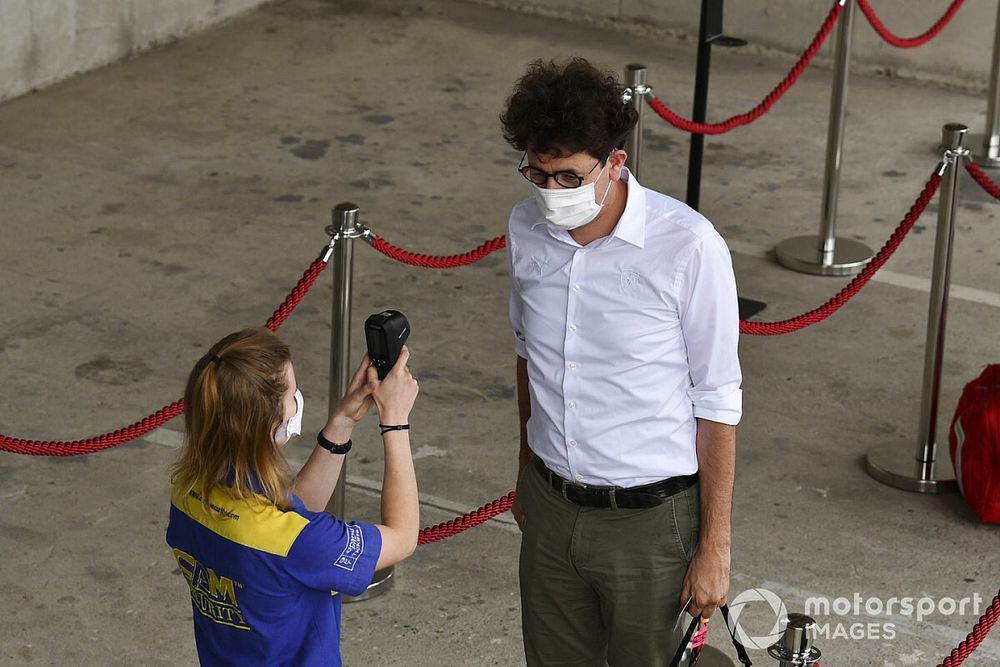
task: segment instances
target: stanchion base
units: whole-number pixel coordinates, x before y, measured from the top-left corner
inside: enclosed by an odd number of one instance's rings
[[[857,274],[867,265],[874,255],[873,251],[865,245],[855,240],[835,238],[835,249],[831,256],[824,257],[818,249],[822,240],[817,236],[801,236],[787,239],[779,243],[775,249],[778,262],[787,268],[797,271],[814,275],[831,276],[844,276]]]
[[[343,595],[342,601],[345,603],[364,601],[381,595],[391,590],[394,580],[394,566],[389,567],[375,572],[373,578],[366,591],[357,596]]]
[[[869,451],[867,458],[867,471],[875,479],[889,486],[907,491],[923,493],[950,493],[959,491],[952,464],[947,457],[939,457],[931,464],[918,461],[914,453],[914,445],[907,443],[881,447]]]
[[[972,150],[972,157],[976,164],[982,167],[989,168],[1000,168],[1000,156],[992,158],[989,156],[985,146],[987,139],[986,135],[982,134],[971,134],[966,136],[964,145]]]

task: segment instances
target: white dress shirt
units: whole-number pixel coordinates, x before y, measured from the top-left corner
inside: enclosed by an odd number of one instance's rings
[[[613,234],[581,247],[568,232],[546,223],[532,197],[517,204],[511,212],[507,241],[512,280],[510,312],[517,354],[527,360],[532,414],[527,424],[528,444],[550,470],[568,480],[591,485],[636,486],[698,471],[695,418],[736,425],[742,414],[741,372],[737,352],[739,321],[735,280],[730,256],[724,241],[707,219],[679,201],[641,186],[625,169],[627,204]]]

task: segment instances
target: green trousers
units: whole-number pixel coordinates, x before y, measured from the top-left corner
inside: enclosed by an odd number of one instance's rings
[[[519,568],[523,634],[527,667],[665,667],[676,650],[679,638],[672,632],[680,610],[680,593],[687,567],[696,548],[699,531],[699,497],[697,484],[650,509],[608,509],[580,507],[564,499],[541,475],[532,462],[522,473],[517,492],[526,519],[522,537]]]

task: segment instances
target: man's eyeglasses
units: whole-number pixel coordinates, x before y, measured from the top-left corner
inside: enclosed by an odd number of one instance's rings
[[[526,157],[526,152],[522,157],[518,170],[525,179],[538,186],[544,186],[551,176],[561,188],[572,189],[577,188],[581,186],[586,177],[590,175],[600,164],[600,159],[583,177],[572,171],[565,171],[547,172],[537,167],[523,164]]]

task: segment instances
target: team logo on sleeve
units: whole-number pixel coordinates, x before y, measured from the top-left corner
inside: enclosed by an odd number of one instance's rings
[[[181,572],[187,581],[194,606],[201,614],[217,623],[240,629],[249,630],[250,626],[247,622],[236,598],[236,589],[243,585],[227,577],[221,577],[211,568],[203,565],[187,552],[174,548],[173,552]]]
[[[346,524],[347,541],[344,550],[334,563],[334,565],[341,568],[352,572],[358,560],[364,552],[364,540],[362,530],[360,526],[352,524]]]

